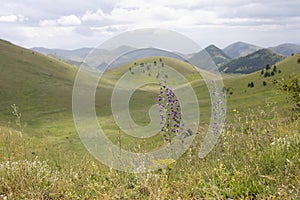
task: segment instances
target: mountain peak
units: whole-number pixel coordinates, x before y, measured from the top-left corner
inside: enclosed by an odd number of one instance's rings
[[[189,59],[191,63],[197,64],[200,66],[201,59],[205,59],[206,58],[205,53],[206,52],[211,58],[217,67],[219,67],[230,61],[231,61],[231,57],[229,56],[225,53],[219,48],[216,46],[212,44],[208,46],[203,50],[199,52],[194,55]]]
[[[260,49],[262,49],[263,48],[252,44],[251,44],[244,42],[239,41],[234,43],[233,43],[228,46],[222,50],[226,53],[226,54],[233,58],[237,58],[243,56],[245,56],[254,52]]]

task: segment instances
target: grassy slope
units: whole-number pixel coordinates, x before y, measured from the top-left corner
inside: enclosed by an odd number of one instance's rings
[[[24,118],[29,125],[34,124],[35,120],[41,118],[46,119],[51,116],[52,113],[69,112],[71,107],[71,95],[73,82],[76,72],[76,68],[29,50],[1,41],[0,42],[0,71],[1,75],[0,82],[1,89],[0,94],[1,99],[0,112],[1,117],[9,117],[10,113],[9,114],[10,105],[15,104],[19,106]]]
[[[49,149],[62,143],[68,149],[74,149],[80,142],[74,128],[71,109],[73,81],[76,74],[77,69],[59,61],[17,46],[1,40],[0,45],[0,126],[6,126],[9,121],[14,126],[15,117],[11,113],[11,105],[15,104],[19,107],[19,111],[22,115],[21,120],[25,131],[32,139],[32,146],[45,146]],[[67,137],[71,138],[68,140],[64,139]]]

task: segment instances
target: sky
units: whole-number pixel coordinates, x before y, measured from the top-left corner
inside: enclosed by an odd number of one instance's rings
[[[27,48],[38,47],[69,49],[75,49],[83,47],[95,47],[107,40],[123,32],[143,28],[157,28],[175,31],[190,38],[203,48],[210,44],[214,44],[222,48],[236,41],[243,41],[265,47],[275,46],[282,43],[293,43],[300,44],[300,0],[226,0],[219,1],[203,0],[191,0],[187,1],[177,0],[64,0],[1,0],[0,13],[0,38],[11,41],[16,44]]]

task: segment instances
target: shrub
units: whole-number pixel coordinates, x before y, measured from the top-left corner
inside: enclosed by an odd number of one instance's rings
[[[293,109],[293,117],[296,112],[296,117],[299,117],[300,111],[300,79],[297,77],[291,77],[290,75],[289,79],[282,79],[278,84],[278,88],[283,91],[286,91],[289,95],[291,103],[292,101],[293,106],[292,111]]]

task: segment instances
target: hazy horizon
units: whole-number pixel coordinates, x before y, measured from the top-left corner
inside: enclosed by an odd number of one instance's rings
[[[284,42],[276,44],[272,46],[263,46],[255,44],[249,42],[241,41],[235,41],[223,47],[221,47],[213,43],[210,43],[205,46],[201,47],[203,49],[211,45],[213,45],[221,49],[222,50],[230,45],[231,45],[238,42],[249,43],[247,44],[254,45],[259,47],[266,48],[275,47],[284,44],[290,44],[299,45],[300,47],[300,43],[292,42]],[[22,46],[22,47],[30,49],[38,48],[42,48],[54,50],[65,50],[70,51],[82,49],[88,48],[89,49],[97,48],[97,46],[81,46],[77,48],[50,48],[43,46],[38,46],[28,47]],[[17,44],[11,41],[8,42],[11,42],[17,45]],[[133,47],[131,46],[127,45],[129,46],[127,47]],[[119,45],[122,46],[124,45]],[[2,39],[1,37],[0,39]]]

